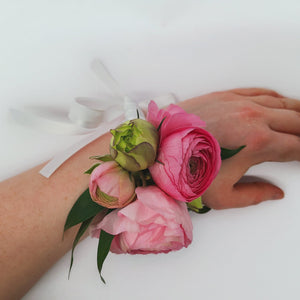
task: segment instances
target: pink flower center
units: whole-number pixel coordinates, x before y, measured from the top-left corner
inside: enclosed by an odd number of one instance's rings
[[[193,176],[196,172],[198,167],[199,162],[199,158],[194,156],[191,156],[189,160],[189,164],[190,172]]]

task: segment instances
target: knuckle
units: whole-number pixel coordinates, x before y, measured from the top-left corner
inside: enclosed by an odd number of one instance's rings
[[[250,121],[251,122],[254,120],[260,119],[262,117],[263,113],[259,106],[255,105],[251,103],[249,103],[241,105],[239,113],[242,120]]]
[[[271,138],[271,134],[269,131],[265,130],[262,128],[254,130],[253,131],[249,137],[248,144],[252,151],[260,151],[266,148],[266,147],[270,142]]]
[[[287,109],[287,107],[288,109],[287,104],[284,100],[285,99],[280,98],[276,98],[279,104],[279,107],[283,109]]]

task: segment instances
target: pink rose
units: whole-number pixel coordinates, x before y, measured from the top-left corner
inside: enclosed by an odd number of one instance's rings
[[[134,179],[130,177],[129,173],[113,160],[108,162],[104,162],[94,169],[91,175],[89,185],[89,189],[92,200],[104,207],[111,208],[119,208],[125,206],[135,199],[135,186]]]
[[[109,214],[97,225],[92,227],[91,234],[94,237],[99,237],[101,229],[111,234],[116,235],[111,245],[111,251],[115,253],[145,254],[152,253],[166,253],[173,250],[178,250],[189,245],[192,240],[192,223],[185,203],[174,200],[167,195],[156,186],[148,186],[146,187],[140,187],[136,188],[137,200],[133,202],[124,208],[115,210]]]
[[[214,136],[199,126],[203,126],[206,124],[195,115],[187,113],[179,107],[172,105],[165,110],[159,110],[153,101],[149,106],[147,118],[155,127],[165,117],[160,130],[160,143],[158,151],[157,162],[152,166],[149,169],[154,181],[160,188],[174,199],[182,201],[189,202],[201,196],[213,181],[217,174],[221,165],[220,147]]]

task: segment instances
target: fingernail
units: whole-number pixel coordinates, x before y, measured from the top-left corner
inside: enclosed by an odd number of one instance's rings
[[[273,195],[272,199],[274,200],[278,200],[284,198],[284,192],[281,190],[277,190],[279,191],[276,191]]]

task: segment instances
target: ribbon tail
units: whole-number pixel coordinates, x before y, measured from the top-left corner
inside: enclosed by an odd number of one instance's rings
[[[109,72],[108,70],[103,63],[98,59],[94,59],[91,64],[91,68],[98,77],[106,86],[112,92],[117,96],[120,97],[120,101],[124,96],[125,94],[117,82]]]
[[[97,128],[96,131],[86,137],[77,143],[68,148],[62,152],[54,156],[39,172],[42,175],[47,178],[49,178],[61,165],[78,151],[82,148],[96,139],[118,125],[124,120],[124,116],[122,115],[109,122]]]
[[[20,110],[16,109],[10,109],[10,112],[13,117],[18,123],[53,134],[58,134],[73,135],[77,134],[81,135],[83,134],[87,134],[92,131],[78,126],[72,123],[68,123],[66,118],[66,121],[50,119],[40,116],[34,111],[24,109]]]

